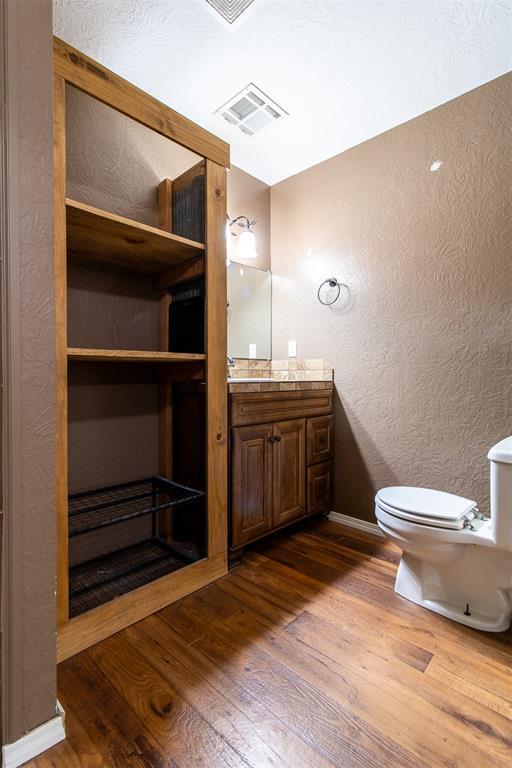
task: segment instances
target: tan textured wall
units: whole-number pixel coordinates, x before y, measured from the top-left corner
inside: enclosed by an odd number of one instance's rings
[[[8,197],[10,234],[7,249],[2,250],[3,340],[8,348],[3,360],[4,413],[8,458],[4,465],[5,534],[3,551],[2,634],[2,676],[4,703],[4,742],[13,742],[23,734],[55,716],[56,694],[55,611],[55,396],[55,337],[53,287],[52,8],[51,0],[11,0],[2,6],[2,15],[6,14],[8,78],[5,108],[7,117]]]
[[[245,262],[250,265],[265,270],[270,269],[271,258],[270,253],[270,187],[258,179],[235,167],[231,167],[227,179],[228,215],[232,218],[243,215],[256,222],[253,228],[255,236],[258,258]],[[239,262],[243,261],[233,252],[232,259]],[[234,225],[232,232],[241,231],[238,227]],[[234,242],[236,247],[236,238],[232,238]]]
[[[69,197],[152,226],[157,226],[157,186],[163,178],[174,178],[201,160],[195,154],[68,85],[66,91],[67,193]]]
[[[335,511],[372,520],[374,490],[393,483],[428,486],[458,493],[478,500],[485,511],[488,507],[488,465],[485,453],[494,442],[512,432],[512,355],[511,114],[512,78],[509,74],[279,184],[272,187],[273,357],[285,357],[287,340],[297,338],[299,356],[324,357],[334,366],[337,393]],[[316,302],[318,283],[332,274],[349,285],[349,295],[330,309]],[[429,170],[435,161],[443,162],[438,171]]]

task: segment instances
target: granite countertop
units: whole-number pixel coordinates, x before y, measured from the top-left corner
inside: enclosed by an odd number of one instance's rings
[[[334,387],[334,381],[299,381],[277,380],[270,380],[267,382],[251,382],[247,381],[241,382],[237,382],[229,381],[227,390],[231,393],[247,393],[277,391],[297,391],[320,390],[332,390]]]
[[[228,382],[228,392],[233,393],[244,393],[280,391],[332,390],[334,386],[333,381],[333,370],[327,366],[322,359],[310,359],[300,360],[296,359],[280,360],[249,360],[237,359],[230,372],[232,376]],[[238,377],[241,381],[235,381]]]

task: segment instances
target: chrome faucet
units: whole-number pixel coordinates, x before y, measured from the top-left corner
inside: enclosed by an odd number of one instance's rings
[[[234,367],[235,365],[235,361],[232,357],[228,355],[227,358],[227,377],[229,380],[230,376],[230,368]]]

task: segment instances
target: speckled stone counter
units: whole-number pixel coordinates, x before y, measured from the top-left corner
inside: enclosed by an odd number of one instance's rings
[[[230,393],[247,393],[277,391],[296,391],[300,390],[304,391],[313,390],[331,390],[335,387],[333,381],[302,381],[275,380],[266,382],[229,382],[228,389]]]
[[[238,359],[230,369],[231,379],[228,383],[230,393],[247,393],[277,391],[318,390],[333,389],[333,372],[332,368],[327,367],[323,359],[297,359],[264,361],[260,360],[246,360]],[[239,382],[232,379],[245,379]],[[246,379],[258,379],[253,382]],[[261,381],[267,377],[269,381]]]

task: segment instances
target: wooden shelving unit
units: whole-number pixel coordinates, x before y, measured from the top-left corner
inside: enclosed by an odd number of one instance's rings
[[[54,197],[57,376],[57,449],[56,453],[58,540],[57,586],[57,660],[62,660],[218,578],[227,572],[227,446],[225,230],[226,210],[226,167],[230,166],[228,145],[63,42],[54,37]],[[68,367],[78,362],[127,364],[126,369],[106,367],[82,369],[75,365],[72,371],[97,371],[100,377],[140,365],[159,392],[158,426],[159,465],[157,483],[163,503],[141,501],[136,480],[127,484],[136,488],[128,503],[124,484],[68,496]],[[76,88],[204,158],[176,180],[164,179],[158,189],[160,229],[66,198],[66,129],[65,98],[66,84]],[[158,309],[158,340],[156,351],[69,346],[67,335],[68,258],[151,275]],[[206,417],[205,441],[206,495],[175,483],[172,476],[172,381],[204,381]],[[173,286],[204,277],[205,352],[169,352],[169,312]],[[206,499],[206,553],[194,562],[183,558],[170,546],[168,521],[154,517],[164,509],[199,498]],[[102,555],[70,568],[68,544],[94,529],[104,529],[152,515],[150,538],[138,545],[122,546],[110,555]],[[204,222],[190,220],[190,210],[199,198],[204,205]],[[84,497],[88,499],[86,526],[76,516]],[[191,233],[204,243],[181,235]],[[91,584],[104,593],[90,593]],[[159,365],[153,374],[151,364]],[[155,483],[155,476],[144,483]]]
[[[153,275],[163,270],[204,254],[205,245],[161,230],[93,207],[67,198],[66,205],[67,248],[70,255],[78,255],[82,258],[118,265]]]
[[[119,350],[75,348],[68,348],[67,352],[68,360],[99,362],[112,362],[116,363],[128,362],[151,363],[166,363],[199,362],[207,360],[204,354],[155,351]]]

